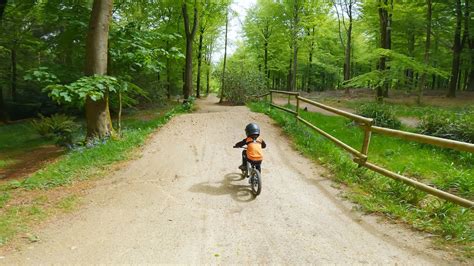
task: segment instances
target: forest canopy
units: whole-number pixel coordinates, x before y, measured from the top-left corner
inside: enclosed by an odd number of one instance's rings
[[[241,103],[250,94],[269,89],[296,90],[309,92],[339,89],[349,91],[359,88],[370,88],[381,102],[393,90],[402,90],[418,94],[420,103],[425,90],[443,91],[448,97],[455,97],[458,91],[474,90],[474,41],[472,8],[468,0],[443,1],[439,0],[257,0],[241,22],[243,37],[234,53],[227,55],[227,41],[228,21],[238,15],[230,0],[171,1],[85,0],[1,0],[0,5],[0,90],[0,117],[4,120],[12,120],[67,111],[80,114],[84,108],[76,103],[83,101],[87,108],[87,98],[98,93],[111,101],[110,107],[113,113],[118,112],[118,92],[123,92],[124,106],[132,106],[144,101],[159,103],[176,96],[186,100],[192,96],[198,97],[223,88],[221,99]],[[123,90],[102,85],[90,86],[90,93],[82,90],[83,95],[73,105],[65,101],[58,104],[57,98],[72,99],[67,91],[71,84],[89,75],[106,75],[117,80],[117,84],[129,84],[131,89]],[[95,4],[100,2],[104,5],[97,7],[100,12],[110,7],[110,16],[97,12],[97,18],[107,25],[106,36],[88,46],[88,41],[98,34],[92,32],[94,13]],[[102,61],[102,74],[86,70],[92,63],[87,57]],[[91,54],[102,46],[106,47],[97,58]]]

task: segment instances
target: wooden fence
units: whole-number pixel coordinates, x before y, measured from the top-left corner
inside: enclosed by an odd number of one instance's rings
[[[452,202],[467,208],[474,208],[474,202],[441,190],[383,168],[372,163],[368,162],[368,153],[372,132],[384,135],[436,146],[474,153],[474,144],[440,138],[419,134],[379,127],[373,125],[373,119],[368,118],[357,115],[335,108],[317,102],[300,96],[298,92],[270,90],[270,92],[254,97],[260,98],[269,96],[269,101],[271,106],[295,115],[296,119],[330,140],[351,154],[354,162],[373,171],[399,181],[423,191],[427,193]],[[306,103],[336,114],[350,119],[356,122],[361,127],[364,132],[364,137],[361,149],[359,151],[328,133],[300,117],[300,102]],[[273,103],[273,94],[282,94],[288,96],[288,105],[292,96],[296,98],[296,111],[274,104]]]

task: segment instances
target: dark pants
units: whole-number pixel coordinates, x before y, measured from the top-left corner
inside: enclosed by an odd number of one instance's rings
[[[255,165],[257,170],[261,173],[261,165],[262,161],[253,161],[248,159],[246,155],[246,151],[244,151],[246,150],[242,151],[242,164],[245,168],[247,165],[247,161],[251,163],[253,165]]]

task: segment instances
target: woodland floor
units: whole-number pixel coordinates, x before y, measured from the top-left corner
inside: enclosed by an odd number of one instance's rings
[[[349,95],[343,90],[332,90],[321,92],[302,93],[302,96],[351,113],[356,113],[356,105],[374,101],[374,91],[366,89],[351,89]],[[443,109],[460,108],[474,106],[474,92],[459,92],[456,98],[447,98],[444,91],[426,91],[421,105]],[[417,106],[416,101],[417,97],[416,92],[412,93],[404,91],[392,91],[389,98],[385,98],[385,102],[392,105],[413,106]],[[398,116],[398,118],[405,127],[416,128],[420,122],[420,118],[413,116]],[[336,114],[308,104],[301,103],[301,108],[305,108],[309,111],[331,116],[337,116]],[[288,102],[288,97],[284,96],[273,96],[274,103],[280,105],[286,105]],[[297,105],[293,96],[290,100],[291,105]]]
[[[467,91],[459,92],[457,93],[457,97],[453,98],[446,98],[446,91],[429,90],[424,93],[422,100],[422,105],[447,108],[452,107],[468,106],[474,104],[474,92]],[[343,90],[329,90],[321,92],[303,93],[303,96],[323,100],[339,100],[340,103],[349,100],[355,100],[374,101],[375,97],[374,90],[368,89],[351,89],[349,95]],[[391,90],[388,98],[383,99],[388,103],[410,105],[416,106],[417,92],[415,91],[411,92],[403,90]]]
[[[19,152],[10,153],[8,152],[4,152],[0,153],[0,160],[11,162],[7,165],[3,167],[0,167],[0,184],[14,180],[20,180],[25,178],[29,175],[35,172],[40,169],[48,163],[50,163],[63,154],[64,154],[64,149],[58,147],[53,145],[46,145],[37,147]]]
[[[206,100],[197,100],[198,112],[177,116],[153,135],[143,150],[140,158],[128,164],[97,183],[83,198],[80,209],[56,219],[35,232],[39,241],[26,244],[14,250],[2,249],[0,264],[18,264],[31,263],[40,264],[159,263],[240,264],[280,263],[291,264],[315,263],[334,264],[451,264],[453,258],[448,254],[433,247],[429,235],[412,231],[401,225],[388,223],[375,216],[363,215],[353,209],[353,205],[340,197],[342,192],[326,176],[327,172],[295,151],[285,135],[268,116],[251,112],[245,107],[218,106],[216,97],[209,96]],[[237,168],[240,162],[240,150],[231,148],[233,144],[243,138],[243,127],[250,121],[257,121],[262,126],[262,136],[268,144],[263,165],[263,191],[257,199],[252,196],[247,180],[242,180]]]

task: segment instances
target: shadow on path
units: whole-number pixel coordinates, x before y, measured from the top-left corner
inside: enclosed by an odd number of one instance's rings
[[[244,179],[240,173],[229,173],[225,175],[223,180],[219,182],[202,182],[194,185],[188,190],[195,193],[203,193],[214,196],[230,195],[232,199],[236,201],[243,202],[249,202],[255,200],[255,196],[253,194],[251,190],[250,185],[248,185],[247,179]],[[240,182],[240,184],[234,184],[234,182]]]

